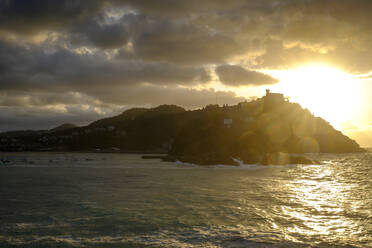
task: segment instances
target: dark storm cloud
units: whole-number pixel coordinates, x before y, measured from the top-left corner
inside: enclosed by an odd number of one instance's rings
[[[355,61],[362,52],[368,52],[372,47],[371,43],[372,33],[370,26],[370,12],[372,5],[370,1],[356,0],[325,1],[315,0],[301,1],[285,0],[279,1],[275,0],[247,1],[238,0],[226,1],[167,0],[151,1],[132,0],[120,1],[35,1],[4,1],[0,2],[0,29],[23,34],[32,34],[39,31],[52,30],[62,31],[65,40],[77,46],[91,45],[101,49],[119,48],[129,43],[134,48],[133,53],[140,59],[170,63],[195,64],[211,64],[227,62],[236,56],[246,54],[252,64],[256,63],[252,54],[267,53],[269,48],[263,46],[266,40],[274,38],[287,44],[301,44],[300,48],[306,53],[314,52],[314,48],[327,48],[333,51],[331,58],[325,58],[326,62],[338,59]],[[363,66],[360,70],[353,68],[346,68],[354,72],[370,70],[372,65],[367,59],[362,58],[363,63],[353,63],[352,67]],[[127,13],[115,20],[106,13],[109,8],[122,10]],[[267,58],[266,64],[276,64],[268,58],[276,59],[271,56],[261,56],[260,60]],[[286,57],[282,57],[282,66],[290,66]],[[349,51],[342,48],[349,46],[356,46],[359,48]],[[317,49],[313,55],[321,57],[321,49]]]
[[[122,23],[106,24],[100,23],[96,20],[91,21],[83,23],[79,25],[75,26],[71,28],[71,34],[70,38],[72,43],[76,45],[88,45],[92,44],[94,46],[105,49],[108,49],[120,47],[124,45],[128,42],[129,37],[128,28]]]
[[[42,106],[68,105],[71,109],[63,113],[70,113],[74,109],[80,109],[82,118],[91,118],[110,113],[110,108],[117,109],[123,106],[175,103],[188,107],[197,107],[213,102],[216,97],[223,103],[231,103],[242,100],[231,92],[215,92],[211,90],[195,90],[190,87],[205,85],[210,82],[209,68],[215,68],[221,82],[231,86],[252,86],[277,83],[276,79],[257,71],[264,69],[285,69],[308,63],[326,63],[356,74],[372,72],[372,32],[371,21],[372,1],[368,0],[229,0],[155,0],[91,0],[87,1],[49,0],[0,0],[0,106],[6,106],[1,120],[11,119],[11,108],[33,108],[29,115],[38,116],[40,122],[44,122],[43,115],[55,118],[63,114],[52,108],[46,111]],[[64,115],[65,118],[82,122],[71,115]]]
[[[266,74],[260,72],[247,70],[245,68],[235,65],[221,65],[216,68],[216,72],[221,82],[226,85],[233,86],[254,86],[267,85],[274,84],[279,82],[278,80]]]
[[[183,17],[197,14],[201,14],[218,12],[222,14],[224,12],[228,12],[236,10],[240,10],[244,8],[249,8],[254,10],[258,10],[265,11],[273,8],[273,4],[277,5],[279,1],[273,0],[248,1],[244,0],[232,0],[228,1],[224,0],[202,0],[204,1],[196,0],[159,0],[155,1],[141,0],[126,0],[119,2],[128,4],[146,14],[163,16],[172,17]]]
[[[205,83],[210,79],[209,75],[203,67],[183,66],[179,66],[166,63],[147,63],[139,61],[117,61],[108,59],[102,54],[91,55],[87,54],[83,55],[77,54],[66,49],[60,49],[56,51],[46,51],[36,46],[23,47],[3,42],[0,45],[0,61],[8,61],[8,63],[1,63],[0,66],[4,72],[0,74],[0,90],[14,90],[65,91],[77,91],[85,93],[96,92],[102,88],[107,89],[112,89],[138,83],[147,83],[165,85],[191,85],[197,83]]]
[[[167,0],[161,1],[126,1],[133,7],[150,15],[160,16],[168,14],[172,24],[166,25],[154,25],[142,30],[134,43],[138,55],[147,59],[180,63],[221,63],[242,54],[247,54],[251,64],[266,64],[265,68],[286,68],[291,66],[297,51],[303,58],[297,59],[296,65],[310,61],[318,61],[332,64],[352,73],[366,72],[372,70],[372,62],[368,58],[368,53],[372,48],[371,16],[372,6],[370,1],[357,0],[325,1],[316,0],[302,1],[283,0],[279,1],[232,1],[228,3],[217,1],[204,1],[199,4],[193,1],[176,1],[171,5]],[[282,51],[278,52],[265,45],[270,39],[275,39],[284,44]],[[255,56],[250,55],[260,53],[259,61],[255,61]],[[272,51],[281,56],[273,56]]]
[[[94,0],[85,1],[79,0],[74,1],[64,0],[0,0],[0,28],[12,32],[27,34],[31,34],[48,29],[60,28],[66,25],[72,25],[76,22],[91,17],[102,8],[104,1]]]
[[[134,47],[135,51],[139,56],[149,60],[162,61],[168,61],[178,63],[194,64],[213,63],[223,62],[233,56],[242,53],[246,49],[233,38],[224,34],[214,33],[202,27],[199,27],[187,24],[176,25],[168,23],[164,23],[163,25],[157,25],[149,29],[143,31],[134,41]]]

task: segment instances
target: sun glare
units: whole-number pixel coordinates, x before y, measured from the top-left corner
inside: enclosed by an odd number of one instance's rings
[[[358,107],[361,94],[361,90],[358,83],[358,78],[335,68],[323,65],[312,65],[310,66],[302,67],[291,70],[283,71],[271,71],[270,74],[280,79],[280,83],[272,87],[272,89],[281,92],[290,97],[290,101],[299,103],[305,108],[307,108],[317,116],[321,117],[328,121],[337,128],[340,129],[342,124],[353,118],[356,114]]]

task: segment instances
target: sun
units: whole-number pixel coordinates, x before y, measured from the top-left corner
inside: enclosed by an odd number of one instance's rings
[[[280,83],[272,87],[272,89],[281,92],[290,97],[290,101],[300,103],[304,108],[308,108],[315,115],[323,118],[340,130],[342,124],[354,118],[359,107],[361,92],[361,88],[358,83],[358,78],[352,75],[335,68],[325,65],[308,65],[301,67],[284,71],[271,71],[270,74],[280,79]]]

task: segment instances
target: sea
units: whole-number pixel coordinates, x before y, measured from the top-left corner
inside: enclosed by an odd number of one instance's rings
[[[65,248],[78,247],[98,247],[102,248],[129,247],[308,247],[372,247],[372,153],[350,154],[307,154],[322,163],[315,165],[291,165],[283,166],[241,165],[236,167],[219,165],[206,167],[176,162],[163,162],[158,159],[142,159],[140,154],[76,153],[0,153],[0,248],[51,247]]]

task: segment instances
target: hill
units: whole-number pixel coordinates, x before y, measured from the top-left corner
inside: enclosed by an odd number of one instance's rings
[[[68,130],[74,128],[78,127],[72,124],[66,123],[64,124],[63,124],[54,128],[49,130],[51,132],[55,132]]]
[[[235,106],[226,106],[222,107],[210,106],[204,109],[199,117],[192,121],[187,122],[178,135],[169,154],[178,159],[187,162],[196,162],[200,164],[237,164],[230,158],[238,158],[247,163],[279,164],[294,163],[303,158],[287,155],[301,153],[341,153],[364,152],[357,143],[333,128],[330,124],[321,118],[313,116],[308,110],[302,108],[299,104],[287,102],[283,99],[273,104],[265,97],[255,101],[242,103]]]
[[[265,97],[249,102],[244,102],[231,106],[209,105],[202,109],[187,111],[179,106],[171,105],[162,105],[155,108],[136,108],[128,110],[117,116],[96,121],[84,127],[62,126],[67,128],[58,128],[51,132],[37,132],[33,135],[21,135],[9,137],[5,134],[0,134],[3,141],[0,145],[0,150],[15,151],[40,151],[45,150],[68,151],[101,151],[157,153],[168,153],[172,159],[203,164],[213,164],[217,163],[234,164],[232,158],[239,158],[247,163],[287,163],[299,160],[287,154],[315,152],[334,153],[364,152],[357,143],[333,128],[330,124],[321,118],[313,116],[308,110],[304,109],[298,104],[286,101],[282,95],[269,93]],[[3,140],[13,140],[10,143]]]

